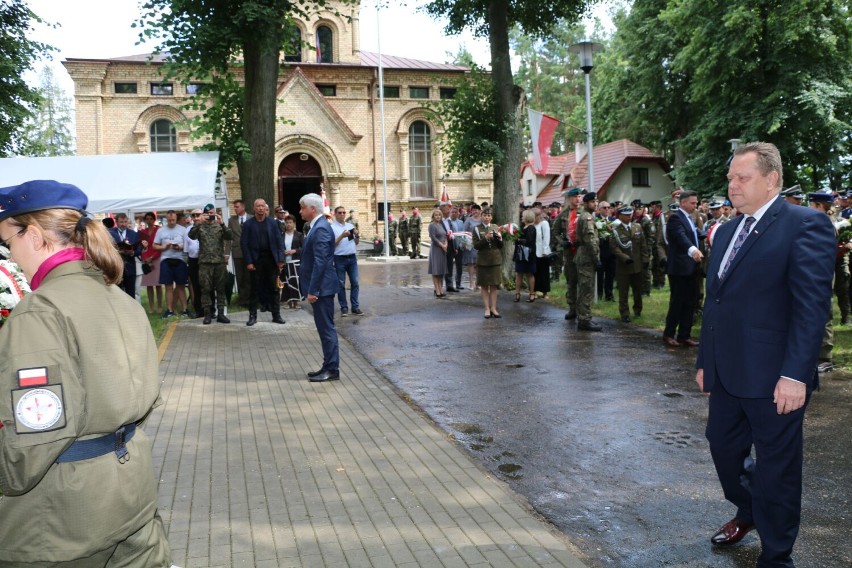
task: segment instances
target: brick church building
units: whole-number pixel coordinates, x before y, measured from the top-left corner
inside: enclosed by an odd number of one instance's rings
[[[268,179],[276,188],[277,202],[293,213],[298,211],[298,199],[307,192],[319,192],[321,183],[332,208],[338,205],[357,210],[364,238],[370,236],[366,227],[380,235],[385,230],[376,220],[383,215],[382,150],[378,76],[378,54],[360,51],[359,5],[339,5],[341,16],[330,10],[315,14],[310,20],[295,22],[303,46],[281,56],[276,116],[287,120],[276,123],[275,166]],[[63,64],[75,83],[77,155],[190,151],[202,143],[191,138],[186,121],[193,113],[180,108],[193,95],[203,91],[204,83],[166,81],[161,74],[162,57],[148,62],[148,54],[110,59],[67,59]],[[445,169],[440,149],[443,127],[427,109],[429,104],[454,95],[453,82],[468,72],[465,67],[382,55],[388,202],[393,213],[416,206],[428,211],[440,197],[443,183],[453,201],[492,201],[493,183],[491,171],[450,172]],[[229,202],[241,196],[237,171],[235,166],[226,175]]]

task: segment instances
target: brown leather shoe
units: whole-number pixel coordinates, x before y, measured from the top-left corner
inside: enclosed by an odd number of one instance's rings
[[[681,345],[680,344],[676,339],[672,337],[665,336],[664,335],[663,340],[666,345],[670,347],[678,347]]]
[[[695,347],[699,346],[700,342],[691,338],[687,338],[687,339],[678,340],[678,343],[685,346],[690,347]]]
[[[738,542],[749,532],[754,528],[754,524],[750,524],[744,523],[734,518],[721,527],[711,538],[711,544],[722,546],[732,545]]]

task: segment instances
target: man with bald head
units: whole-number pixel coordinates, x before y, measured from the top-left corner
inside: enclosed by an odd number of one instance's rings
[[[257,311],[258,303],[268,308],[272,315],[272,323],[285,324],[281,317],[277,285],[277,279],[284,262],[284,243],[281,231],[276,220],[268,218],[269,208],[264,199],[256,199],[254,203],[254,216],[246,221],[243,225],[240,243],[244,261],[251,278],[251,296],[249,302],[249,316],[246,326],[254,326],[257,322]]]

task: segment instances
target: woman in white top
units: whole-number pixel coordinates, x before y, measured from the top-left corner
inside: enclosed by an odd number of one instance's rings
[[[550,291],[550,259],[551,255],[550,240],[551,236],[550,225],[546,216],[540,208],[534,209],[535,217],[536,241],[535,252],[536,250],[536,270],[535,275],[536,291],[541,293],[544,299]]]

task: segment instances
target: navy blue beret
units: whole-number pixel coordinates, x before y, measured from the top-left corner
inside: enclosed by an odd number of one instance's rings
[[[51,180],[32,180],[17,186],[0,188],[0,221],[13,216],[49,209],[71,209],[84,212],[88,204],[88,197],[76,186]]]
[[[808,200],[811,202],[834,202],[834,197],[832,193],[813,192],[808,195]]]

